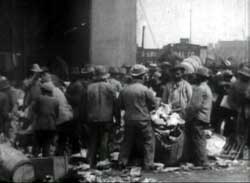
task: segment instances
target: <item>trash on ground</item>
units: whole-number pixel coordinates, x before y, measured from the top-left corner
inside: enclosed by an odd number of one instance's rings
[[[105,169],[109,169],[111,167],[111,163],[107,158],[106,160],[100,161],[98,162],[96,166],[97,166],[98,169],[103,169],[101,170]]]
[[[141,176],[141,167],[132,167],[130,171],[130,176],[135,177],[137,177]]]
[[[207,144],[206,148],[207,150],[208,156],[219,156],[223,150],[224,147],[226,143],[226,138],[220,135],[216,134],[212,134],[210,138],[207,139]]]

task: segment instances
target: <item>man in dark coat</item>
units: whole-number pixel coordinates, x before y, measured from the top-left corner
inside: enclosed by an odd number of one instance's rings
[[[9,113],[11,112],[12,108],[12,103],[11,98],[8,93],[10,86],[8,80],[4,78],[5,79],[0,79],[0,133],[2,133],[6,136],[8,136],[8,133],[10,125],[9,119],[10,119]]]
[[[91,168],[95,167],[97,159],[97,153],[99,149],[99,160],[107,160],[109,157],[109,152],[108,145],[110,132],[113,121],[113,117],[116,116],[115,109],[116,109],[115,105],[116,101],[116,94],[115,90],[110,83],[107,82],[109,75],[105,67],[103,66],[96,66],[95,71],[95,77],[96,77],[94,82],[88,85],[87,92],[88,125],[90,132],[90,142],[87,157]]]
[[[88,129],[86,124],[87,120],[87,104],[86,106],[87,100],[86,95],[88,86],[91,82],[93,76],[94,70],[95,69],[91,66],[86,66],[81,70],[81,74],[78,76],[76,76],[67,89],[65,95],[69,103],[72,107],[74,116],[73,119],[73,128],[71,128],[75,130],[74,136],[75,136],[74,140],[80,142],[77,146],[87,148],[89,142],[89,138]],[[75,150],[73,150],[73,153],[76,153],[78,148]],[[74,143],[77,144],[77,142]]]
[[[133,78],[132,83],[122,90],[119,97],[120,108],[125,111],[125,130],[124,139],[122,143],[120,153],[119,160],[119,164],[120,168],[124,168],[128,165],[128,161],[133,147],[134,143],[138,137],[142,137],[143,142],[144,162],[144,167],[147,171],[153,168],[154,159],[155,145],[154,133],[152,127],[150,113],[151,110],[155,109],[156,105],[156,99],[152,91],[143,84],[144,80],[144,77],[147,72],[147,68],[144,66],[139,64],[133,66],[131,70],[131,74]]]
[[[56,121],[58,117],[59,111],[59,104],[57,100],[57,99],[52,96],[53,88],[49,85],[45,83],[41,87],[42,95],[39,96],[35,101],[33,109],[36,114],[36,117],[33,126],[36,141],[37,149],[36,155],[39,151],[41,148],[43,156],[49,156],[50,154],[50,149],[51,145],[54,145],[54,138],[56,134]]]

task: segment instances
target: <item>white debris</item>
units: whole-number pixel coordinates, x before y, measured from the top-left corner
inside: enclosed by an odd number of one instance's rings
[[[211,134],[211,137],[207,139],[207,146],[206,148],[209,156],[216,156],[220,155],[220,154],[223,150],[224,145],[225,147],[226,141],[225,137],[222,136],[217,134],[213,134],[212,136]]]
[[[130,171],[130,176],[135,177],[137,177],[141,176],[141,167],[132,167]]]

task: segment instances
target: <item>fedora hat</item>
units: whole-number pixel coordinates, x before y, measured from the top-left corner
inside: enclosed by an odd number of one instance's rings
[[[38,64],[33,64],[30,70],[33,72],[43,72],[43,71]]]
[[[109,74],[107,69],[103,65],[99,65],[95,67],[95,75],[97,79],[105,79],[109,78],[110,74]]]
[[[238,74],[240,74],[246,77],[249,77],[250,79],[250,68],[246,66],[242,67],[238,72]]]
[[[133,65],[130,71],[130,74],[135,77],[138,76],[143,75],[148,72],[148,68],[143,65],[139,64],[135,64],[134,67]]]

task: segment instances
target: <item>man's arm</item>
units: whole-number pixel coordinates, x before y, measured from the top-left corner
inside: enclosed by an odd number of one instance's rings
[[[162,100],[164,103],[168,103],[169,92],[168,91],[168,85],[166,85],[163,87],[163,91]]]
[[[191,100],[193,91],[192,86],[189,84],[187,84],[186,89],[187,94],[186,92],[187,96],[187,104],[189,104]]]
[[[156,109],[157,105],[157,100],[152,91],[148,89],[146,92],[146,98],[148,109],[151,111],[155,109]]]

